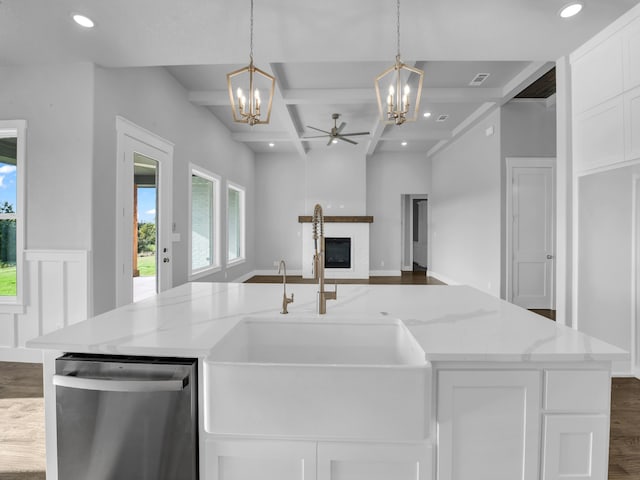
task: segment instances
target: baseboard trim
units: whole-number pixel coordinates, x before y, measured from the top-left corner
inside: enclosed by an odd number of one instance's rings
[[[18,347],[16,348],[5,347],[0,349],[0,361],[3,362],[37,363],[42,363],[42,359],[43,355],[41,350]]]
[[[429,270],[428,272],[427,270],[427,275],[436,279],[448,285],[462,285],[461,283],[451,278],[436,272]]]

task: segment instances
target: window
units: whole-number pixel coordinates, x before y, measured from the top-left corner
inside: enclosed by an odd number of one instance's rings
[[[244,261],[245,253],[245,195],[245,190],[240,186],[228,183],[227,194],[227,207],[228,213],[227,217],[228,223],[228,264],[238,263]]]
[[[22,297],[22,270],[24,215],[24,162],[26,122],[21,120],[18,121],[0,121],[0,303],[9,304],[20,304]]]
[[[219,187],[220,181],[217,176],[203,169],[191,166],[190,189],[190,278],[197,278],[218,271],[220,267],[219,254]]]

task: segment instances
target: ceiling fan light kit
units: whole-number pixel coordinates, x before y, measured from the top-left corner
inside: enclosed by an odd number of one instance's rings
[[[251,9],[250,18],[250,61],[248,66],[234,71],[227,74],[227,84],[234,122],[247,124],[251,126],[258,124],[269,124],[275,87],[275,77],[269,74],[255,66],[253,60],[253,0],[250,0]],[[266,102],[266,113],[263,106],[265,102],[262,98],[260,93],[260,89],[270,92]]]
[[[400,0],[397,0],[397,53],[394,65],[390,67],[375,78],[375,86],[378,105],[382,123],[400,125],[408,121],[416,121],[420,104],[424,72],[417,68],[409,66],[402,62],[400,52]],[[415,91],[411,91],[410,82],[416,86]],[[381,94],[384,90],[386,95]]]

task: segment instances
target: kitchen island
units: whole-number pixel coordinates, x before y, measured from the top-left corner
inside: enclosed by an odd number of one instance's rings
[[[316,285],[288,285],[295,298],[287,315],[280,315],[283,285],[216,283],[189,283],[147,300],[120,308],[29,341],[27,346],[44,350],[45,408],[47,432],[47,479],[57,479],[55,388],[52,383],[55,359],[63,352],[119,355],[198,358],[199,444],[200,479],[230,480],[250,478],[289,480],[349,480],[353,479],[442,480],[587,478],[605,480],[607,471],[611,362],[627,358],[627,352],[466,286],[420,286],[340,285],[337,300],[327,303],[327,315],[316,315]],[[217,352],[229,332],[248,319],[253,323],[354,325],[350,335],[361,330],[363,339],[378,326],[396,325],[393,336],[406,330],[409,338],[397,342],[396,349],[412,348],[411,361],[380,365],[370,359],[356,371],[364,379],[378,375],[383,389],[376,393],[374,380],[358,395],[359,382],[352,377],[332,383],[338,377],[355,371],[349,356],[337,366],[326,360],[297,362],[257,361]],[[327,404],[327,412],[313,411],[313,416],[326,415],[322,421],[310,425],[303,421],[262,423],[260,418],[277,418],[279,405],[293,417],[308,400],[296,391],[276,402],[278,385],[292,385],[286,382],[266,384],[264,398],[257,398],[250,409],[273,408],[255,414],[255,423],[240,425],[241,414],[220,410],[241,406],[246,399],[220,396],[220,392],[237,392],[236,375],[218,374],[220,366],[249,369],[264,368],[261,378],[277,378],[281,369],[298,368],[299,383],[304,386],[305,372],[324,375],[321,385],[338,385],[345,397],[336,397],[336,391],[329,391],[313,408]],[[367,414],[381,415],[380,428],[347,427],[349,417],[364,421]],[[394,374],[406,380],[393,387]],[[332,422],[332,414],[345,416],[340,422]],[[300,337],[281,338],[283,345]],[[251,389],[258,382],[249,375]],[[424,358],[414,358],[418,349]]]

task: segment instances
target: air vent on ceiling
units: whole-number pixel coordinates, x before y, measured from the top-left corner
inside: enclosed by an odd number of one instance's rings
[[[438,122],[443,122],[447,120],[449,116],[448,114],[442,114],[438,116],[436,120]]]
[[[469,84],[471,86],[478,86],[482,84],[489,76],[491,74],[487,73],[478,73],[472,80]]]

